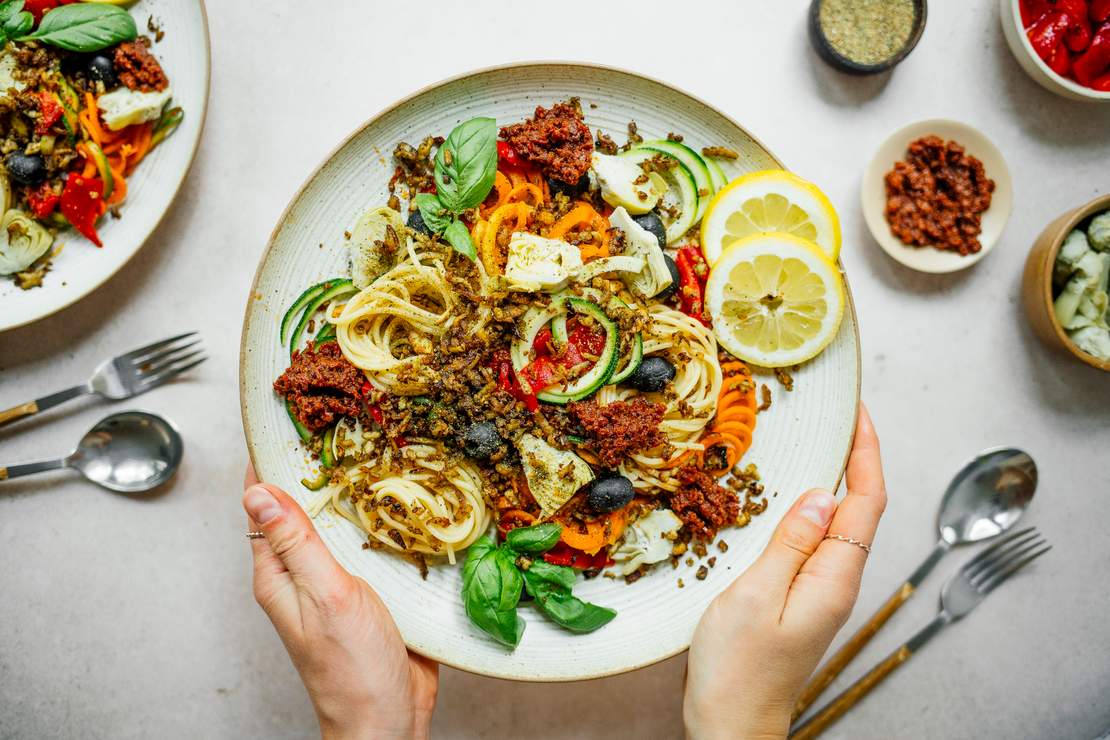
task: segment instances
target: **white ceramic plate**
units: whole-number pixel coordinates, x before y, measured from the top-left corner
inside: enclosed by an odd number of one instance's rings
[[[103,218],[97,228],[104,247],[99,249],[72,229],[61,231],[55,244],[63,246],[40,287],[25,291],[18,288],[10,278],[0,278],[0,332],[47,316],[79,300],[110,278],[137,252],[159,223],[171,204],[193,160],[205,118],[209,85],[209,44],[206,15],[202,0],[142,0],[129,9],[141,33],[149,35],[146,24],[151,15],[165,32],[164,38],[151,48],[170,78],[174,104],[184,108],[184,119],[175,132],[148,155],[128,180],[128,197],[121,209],[121,219]]]
[[[952,120],[937,119],[914,123],[894,133],[880,146],[866,170],[862,182],[861,198],[864,218],[873,236],[886,253],[899,262],[913,269],[929,273],[947,273],[967,268],[981,260],[997,243],[1011,212],[1013,195],[1010,173],[1000,152],[983,134],[968,125]],[[926,135],[935,135],[948,140],[953,140],[965,147],[967,153],[982,161],[987,176],[996,182],[990,208],[982,215],[980,240],[982,247],[979,252],[964,257],[950,250],[909,246],[893,235],[885,216],[886,196],[885,175],[892,170],[896,162],[903,159],[910,143]]]
[[[343,520],[324,514],[316,521],[320,535],[342,564],[376,589],[391,610],[410,648],[451,666],[486,675],[522,680],[550,681],[595,678],[648,665],[686,650],[699,617],[712,598],[755,559],[778,521],[800,493],[813,486],[836,487],[842,473],[854,428],[860,380],[857,330],[853,311],[848,311],[837,339],[819,358],[798,371],[794,393],[776,391],[773,409],[761,416],[753,447],[745,459],[758,464],[771,497],[768,510],[745,529],[725,530],[728,553],[713,552],[718,562],[705,581],[695,579],[695,568],[662,566],[633,585],[601,577],[576,587],[582,598],[615,608],[620,613],[612,623],[592,634],[575,637],[524,607],[527,628],[519,647],[511,654],[468,623],[459,595],[461,568],[433,567],[424,582],[413,565],[387,553],[362,549],[364,535]],[[307,285],[347,271],[343,235],[366,208],[386,202],[392,148],[398,140],[418,141],[428,133],[445,134],[460,121],[484,114],[506,124],[530,116],[536,107],[580,95],[588,123],[624,141],[627,122],[632,118],[646,138],[681,132],[691,145],[722,144],[743,153],[728,176],[782,165],[739,126],[705,104],[666,85],[627,72],[572,64],[525,64],[476,72],[427,88],[380,114],[342,143],[298,193],[279,222],[261,262],[246,311],[240,366],[241,404],[249,452],[260,478],[283,487],[304,504],[309,496],[299,481],[307,475],[309,465],[271,383],[288,364],[287,352],[278,345],[278,325],[283,312]]]

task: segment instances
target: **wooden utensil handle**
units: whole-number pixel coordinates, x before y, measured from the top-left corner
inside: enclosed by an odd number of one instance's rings
[[[790,736],[791,740],[812,740],[817,737],[908,659],[913,654],[907,645],[903,645],[877,665],[869,672],[822,709]]]
[[[796,702],[791,721],[796,721],[804,712],[835,679],[898,609],[914,592],[914,586],[906,581],[876,612],[826,663],[803,689]]]
[[[2,425],[20,418],[38,413],[39,407],[36,401],[30,401],[0,412],[0,425]]]

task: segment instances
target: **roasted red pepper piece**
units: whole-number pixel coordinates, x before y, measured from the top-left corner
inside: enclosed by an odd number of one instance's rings
[[[1054,9],[1052,2],[1049,0],[1021,0],[1020,5],[1021,16],[1023,27],[1027,29],[1036,23],[1045,14]]]
[[[1028,37],[1035,51],[1046,63],[1050,63],[1055,50],[1062,44],[1070,21],[1068,15],[1062,11],[1051,11],[1040,18],[1028,31]]]
[[[1098,24],[1105,22],[1110,19],[1110,0],[1091,0],[1089,4],[1089,17],[1092,22]]]
[[[37,96],[38,98],[40,115],[35,127],[35,133],[41,136],[49,134],[54,126],[62,117],[64,110],[58,98],[54,93],[47,91],[40,91]]]
[[[515,151],[509,143],[504,141],[497,141],[497,151],[500,162],[510,168],[521,168],[525,167],[525,163]]]
[[[1048,63],[1049,67],[1058,75],[1062,77],[1069,77],[1071,72],[1071,53],[1066,45],[1060,45],[1053,54],[1051,59]]]
[[[49,180],[34,188],[29,188],[26,192],[26,198],[33,216],[37,219],[45,219],[57,208],[60,198],[53,185]]]
[[[559,542],[542,556],[545,561],[554,565],[567,566],[581,570],[590,570],[603,568],[611,563],[607,553],[603,550],[594,555],[590,555],[580,550],[571,547],[564,542]]]
[[[1081,52],[1087,48],[1091,40],[1091,28],[1088,18],[1089,9],[1087,0],[1056,0],[1055,8],[1067,14],[1068,18],[1068,28],[1065,34],[1065,44],[1072,52]]]
[[[1093,80],[1090,86],[1093,90],[1104,92],[1110,92],[1110,72],[1109,72]]]
[[[689,246],[680,249],[675,260],[680,276],[678,292],[680,299],[681,311],[697,319],[708,326],[709,322],[705,315],[703,301],[704,289],[703,280],[699,278],[698,265],[702,267],[704,274],[708,276],[708,270],[702,257],[696,247]]]
[[[1110,21],[1102,25],[1095,34],[1087,50],[1073,60],[1072,69],[1076,80],[1081,84],[1090,87],[1095,79],[1110,71]]]
[[[532,388],[525,386],[523,381],[517,377],[514,371],[507,350],[497,350],[491,358],[491,366],[497,374],[499,388],[503,391],[509,392],[514,398],[523,403],[528,411],[532,412],[538,410],[538,400]],[[528,372],[528,366],[523,371]]]
[[[99,178],[85,177],[72,171],[68,176],[60,200],[61,213],[74,227],[80,233],[99,247],[103,246],[96,230],[96,223],[106,208],[103,198],[103,183]]]

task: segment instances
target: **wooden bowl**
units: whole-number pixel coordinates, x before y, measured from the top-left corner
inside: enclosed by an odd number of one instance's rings
[[[1072,342],[1055,318],[1052,287],[1052,271],[1058,252],[1065,237],[1083,221],[1096,213],[1110,209],[1110,193],[1099,197],[1082,206],[1065,213],[1048,225],[1035,241],[1026,260],[1023,279],[1022,290],[1025,308],[1034,332],[1049,345],[1066,352],[1083,362],[1106,372],[1110,372],[1110,362],[1102,361],[1083,351]]]

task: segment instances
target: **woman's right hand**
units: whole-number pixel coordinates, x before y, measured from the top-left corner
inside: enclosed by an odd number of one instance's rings
[[[861,404],[853,447],[847,469],[847,494],[839,506],[830,491],[810,490],[786,514],[760,558],[711,603],[697,627],[689,653],[684,715],[688,736],[696,738],[786,738],[795,699],[839,629],[847,619],[856,600],[867,552],[858,545],[824,538],[828,532],[871,544],[886,502],[878,440],[868,412]]]

